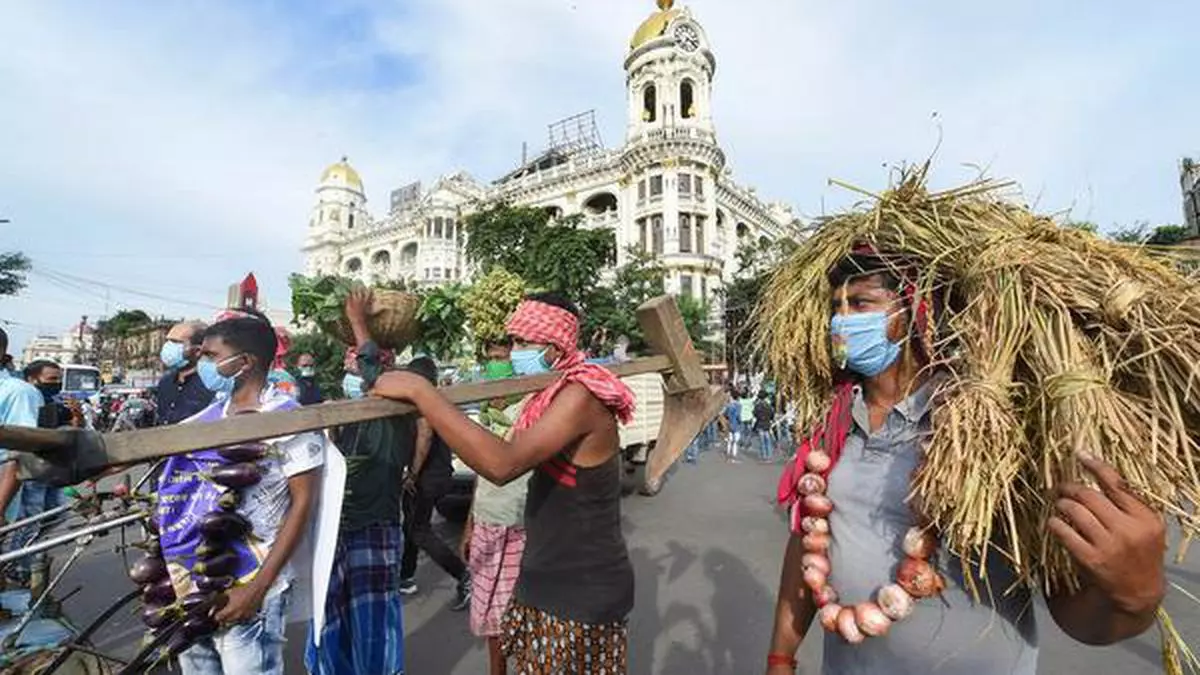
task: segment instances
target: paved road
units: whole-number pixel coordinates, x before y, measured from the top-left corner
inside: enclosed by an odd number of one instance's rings
[[[698,466],[680,466],[658,498],[630,497],[625,502],[626,529],[637,579],[636,605],[631,621],[631,673],[662,675],[753,675],[761,672],[771,626],[770,619],[784,540],[784,523],[770,505],[779,468],[748,462],[731,466],[712,453],[704,453]],[[442,572],[423,560],[417,579],[422,591],[407,601],[405,614],[409,672],[415,675],[476,675],[485,671],[485,654],[467,628],[466,616],[448,611],[453,585]],[[1078,646],[1060,633],[1039,606],[1042,652],[1040,672],[1047,675],[1160,674],[1157,635],[1153,632],[1128,643],[1101,649]],[[129,588],[113,555],[93,557],[71,576],[85,587],[69,604],[74,616],[92,616],[100,610],[102,599]],[[1166,604],[1190,643],[1200,651],[1200,606],[1173,591]],[[1200,591],[1200,549],[1182,567],[1170,566],[1171,579],[1194,592]],[[302,673],[303,627],[295,624],[290,632],[289,673]],[[813,675],[819,672],[819,640],[813,640],[801,651],[802,673]]]

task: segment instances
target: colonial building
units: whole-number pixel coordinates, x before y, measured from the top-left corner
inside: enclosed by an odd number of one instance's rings
[[[583,214],[587,226],[614,229],[621,263],[631,246],[654,253],[668,270],[667,291],[708,299],[735,270],[735,253],[740,241],[774,239],[793,232],[798,223],[789,206],[760,200],[754,189],[735,182],[718,139],[711,99],[718,62],[703,28],[687,7],[675,7],[672,0],[658,0],[658,9],[634,33],[623,65],[627,76],[625,141],[619,149],[603,148],[591,112],[550,125],[550,147],[491,184],[483,184],[462,171],[441,178],[425,190],[419,183],[392,192],[388,214],[377,218],[369,213],[363,180],[344,158],[322,172],[304,246],[307,274],[342,274],[364,278],[401,278],[421,284],[436,284],[471,276],[462,252],[464,216],[492,201],[548,208],[556,216]]]
[[[22,364],[26,365],[38,360],[48,360],[61,364],[85,362],[90,358],[94,343],[95,329],[83,322],[67,328],[61,335],[45,334],[39,335],[29,340],[22,353]]]

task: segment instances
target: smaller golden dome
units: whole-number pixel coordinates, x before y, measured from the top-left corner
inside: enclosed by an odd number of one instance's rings
[[[343,156],[340,161],[331,165],[322,172],[320,182],[323,185],[330,183],[337,184],[342,184],[362,192],[363,190],[363,184],[361,178],[356,170],[348,164],[347,158]]]
[[[639,26],[631,40],[630,46],[631,50],[635,50],[647,42],[663,35],[671,21],[680,14],[681,10],[673,8],[674,0],[657,0],[657,4],[660,10],[652,15]]]

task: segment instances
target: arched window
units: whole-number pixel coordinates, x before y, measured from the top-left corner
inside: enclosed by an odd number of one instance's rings
[[[407,244],[401,249],[400,258],[401,265],[405,267],[411,267],[415,265],[418,256],[419,248],[417,243],[413,242]]]
[[[642,115],[643,121],[650,122],[656,121],[657,115],[657,103],[656,88],[654,84],[647,84],[643,91],[643,110]]]
[[[355,274],[361,271],[362,267],[362,262],[360,258],[355,257],[348,260],[346,264],[346,270],[348,273]]]
[[[694,86],[691,80],[684,80],[680,85],[680,108],[683,118],[693,118],[695,114]]]
[[[749,234],[749,227],[744,223],[738,223],[736,229],[736,234],[738,239],[741,240]]]
[[[587,199],[584,203],[584,207],[585,211],[592,215],[600,215],[605,213],[617,211],[618,205],[618,201],[616,196],[609,192],[600,192]]]
[[[374,253],[371,259],[375,271],[380,272],[387,272],[390,266],[390,253],[385,250]]]

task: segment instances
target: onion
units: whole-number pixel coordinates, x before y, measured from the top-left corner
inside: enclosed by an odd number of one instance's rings
[[[838,632],[845,641],[852,644],[857,644],[862,642],[865,638],[864,634],[860,631],[856,621],[855,610],[848,607],[843,607],[840,611],[836,620]]]
[[[814,516],[821,517],[828,516],[834,508],[833,502],[825,495],[814,494],[805,496],[803,504],[807,513]]]
[[[927,530],[916,527],[910,527],[904,535],[903,544],[903,549],[905,554],[913,558],[922,559],[928,559],[933,555],[937,547],[937,541],[933,534]]]
[[[827,604],[819,610],[818,617],[821,626],[828,632],[837,632],[838,628],[837,621],[842,607],[836,604]]]
[[[813,553],[804,553],[801,564],[803,569],[814,568],[819,570],[827,575],[831,572],[831,565],[829,559],[824,555]]]
[[[830,535],[819,533],[811,533],[804,535],[802,540],[802,544],[806,552],[815,553],[823,553],[829,549],[830,541]]]
[[[798,492],[803,495],[810,495],[823,494],[826,490],[827,484],[824,478],[815,473],[806,473],[798,480],[797,487]]]
[[[816,605],[821,608],[838,602],[838,595],[835,589],[831,585],[826,585],[814,593],[813,598]]]
[[[944,587],[944,583],[939,575],[928,561],[914,558],[906,558],[899,566],[896,576],[897,584],[913,598],[925,598],[939,593]]]
[[[823,474],[832,466],[832,458],[826,453],[822,451],[813,451],[808,454],[805,464],[807,469],[814,473]]]
[[[877,604],[870,602],[856,604],[855,611],[855,617],[858,628],[867,636],[878,637],[886,634],[890,627],[891,621],[881,610]]]
[[[911,614],[914,608],[913,598],[902,588],[896,584],[889,584],[879,589],[876,600],[883,614],[894,621],[903,620]]]
[[[818,569],[810,567],[805,569],[803,573],[803,578],[806,585],[811,589],[815,591],[820,589],[826,586],[827,577],[825,573]]]
[[[830,526],[827,519],[813,516],[805,516],[801,522],[801,529],[807,533],[814,533],[828,534],[830,530]]]

